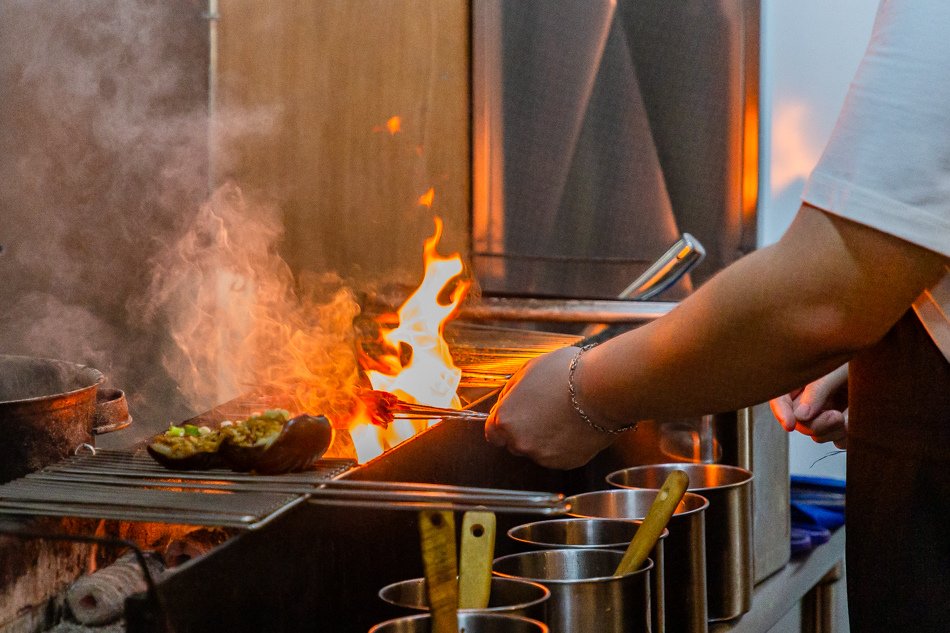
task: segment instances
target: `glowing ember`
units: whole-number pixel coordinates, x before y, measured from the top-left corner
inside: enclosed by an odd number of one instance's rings
[[[373,131],[376,132],[380,132],[384,130],[388,131],[390,135],[395,135],[401,131],[401,116],[393,116],[388,119],[384,125],[380,126],[374,126]]]
[[[435,234],[424,242],[425,275],[421,284],[398,311],[398,326],[382,334],[389,353],[376,360],[376,367],[386,367],[384,371],[366,371],[373,389],[390,393],[404,401],[449,408],[461,408],[456,392],[462,373],[453,363],[448,346],[443,337],[444,325],[454,314],[471,284],[459,278],[464,269],[458,253],[445,258],[435,251],[442,232],[442,221],[437,217]],[[349,427],[359,460],[364,462],[421,431],[433,421],[397,420],[385,427],[372,423],[364,411],[362,419]],[[449,296],[445,304],[440,299],[447,291]]]
[[[431,208],[434,200],[434,189],[430,188],[426,193],[419,197],[418,202],[419,205],[424,206]]]

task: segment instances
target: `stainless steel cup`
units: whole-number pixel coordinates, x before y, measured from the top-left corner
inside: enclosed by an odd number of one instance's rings
[[[704,633],[708,631],[707,614],[704,515],[709,501],[696,493],[687,492],[667,524],[669,533],[664,546],[664,578],[665,630],[678,633]],[[613,489],[579,494],[566,499],[571,508],[570,515],[582,517],[644,520],[657,494],[656,490]]]
[[[493,562],[493,570],[496,575],[539,582],[550,589],[551,596],[546,605],[546,621],[552,633],[576,633],[585,632],[610,633],[647,633],[651,630],[649,577],[653,564],[649,559],[639,570],[615,577],[613,573],[623,557],[623,552],[603,549],[552,549],[526,552],[500,557]]]
[[[459,630],[468,633],[549,633],[549,628],[541,622],[527,618],[512,615],[479,613],[460,611],[458,615]],[[426,614],[393,619],[376,625],[370,629],[368,633],[429,633],[431,629],[431,616]]]
[[[544,604],[550,596],[549,590],[540,584],[529,581],[492,576],[488,607],[484,609],[461,609],[458,613],[490,613],[520,616],[544,621]],[[416,578],[391,584],[381,589],[378,594],[382,600],[402,610],[404,615],[429,610],[425,578]]]
[[[528,549],[544,548],[548,549],[569,548],[592,549],[596,548],[625,550],[636,533],[640,522],[614,519],[583,518],[573,517],[564,519],[546,520],[520,525],[510,529],[507,534],[512,539]],[[649,556],[654,563],[651,575],[651,613],[653,633],[665,633],[664,574],[664,541],[669,533],[665,528]]]
[[[750,610],[754,583],[752,531],[752,486],[753,474],[748,470],[733,466],[718,464],[693,464],[674,463],[639,466],[620,470],[607,476],[609,484],[622,488],[659,489],[671,471],[675,469],[684,470],[689,478],[688,490],[709,499],[705,522],[706,575],[708,618],[713,621],[733,619]]]

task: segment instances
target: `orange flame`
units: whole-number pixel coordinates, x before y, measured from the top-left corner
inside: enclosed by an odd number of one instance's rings
[[[388,119],[384,125],[377,125],[373,127],[373,132],[380,132],[384,130],[388,131],[390,135],[395,135],[401,131],[401,116],[393,116]]]
[[[435,234],[424,242],[425,275],[422,283],[398,310],[398,326],[382,335],[385,341],[393,350],[411,349],[411,355],[404,365],[396,353],[384,359],[391,372],[367,371],[373,389],[389,392],[407,402],[454,408],[461,407],[456,393],[462,373],[453,363],[448,345],[443,337],[444,324],[455,314],[471,283],[459,278],[464,269],[458,252],[443,258],[435,251],[443,230],[442,219],[435,217]],[[364,462],[380,454],[388,448],[408,439],[430,425],[433,421],[394,420],[386,429],[370,423],[364,419],[351,426],[350,430],[359,461]],[[440,300],[447,291],[450,295],[445,303]]]
[[[430,188],[427,192],[419,197],[418,202],[419,205],[427,207],[431,209],[434,199],[434,189]]]

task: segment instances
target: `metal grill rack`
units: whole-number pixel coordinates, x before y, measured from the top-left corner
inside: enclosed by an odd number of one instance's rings
[[[171,471],[155,463],[144,451],[99,450],[94,454],[75,455],[46,468],[0,486],[0,515],[77,517],[236,528],[253,530],[262,526],[306,499],[309,491],[356,466],[352,460],[330,459],[315,462],[312,470],[291,474],[272,476],[238,473],[222,469],[202,471]]]
[[[0,486],[0,515],[77,517],[250,529],[257,529],[301,502],[325,505],[413,510],[432,509],[465,510],[477,508],[495,512],[518,512],[548,515],[565,513],[568,509],[563,495],[558,493],[466,487],[425,483],[346,480],[338,477],[356,466],[355,462],[341,459],[316,461],[311,470],[275,476],[239,473],[220,469],[201,471],[173,471],[161,467],[142,451],[101,450],[96,453],[72,456],[52,466]]]

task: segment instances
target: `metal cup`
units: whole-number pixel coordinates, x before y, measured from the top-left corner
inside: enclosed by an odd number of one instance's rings
[[[577,548],[582,549],[617,549],[625,551],[638,529],[640,522],[614,519],[581,518],[574,517],[564,519],[546,520],[520,525],[510,529],[507,533],[510,538],[528,548],[539,549]],[[649,556],[655,564],[651,573],[651,605],[652,629],[654,633],[665,633],[664,574],[664,541],[669,533],[665,528]]]
[[[544,620],[544,604],[550,596],[550,591],[541,584],[522,580],[492,576],[488,606],[484,609],[460,609],[458,613],[490,613],[519,616],[539,620]],[[425,578],[417,578],[394,583],[382,588],[378,594],[382,600],[401,610],[402,615],[429,610]]]
[[[653,564],[649,559],[639,570],[618,576],[612,576],[623,557],[623,552],[603,549],[550,549],[513,554],[495,559],[493,569],[495,574],[504,577],[530,580],[546,585],[552,594],[546,605],[546,621],[552,633],[576,633],[590,631],[600,633],[647,633],[651,630],[649,577]]]
[[[708,631],[707,615],[704,512],[709,504],[704,497],[687,491],[667,525],[669,533],[664,546],[664,570],[665,630],[680,633],[704,633]],[[657,490],[640,490],[614,489],[580,494],[565,499],[571,508],[570,515],[579,517],[641,520],[645,518],[657,494]]]
[[[541,622],[518,616],[499,614],[493,614],[459,611],[458,616],[459,630],[468,633],[549,633],[549,628]],[[380,623],[370,629],[368,633],[430,633],[432,623],[430,615],[424,614],[399,618]]]
[[[738,467],[719,464],[692,464],[675,463],[632,467],[611,473],[606,479],[610,484],[622,488],[658,489],[673,469],[685,470],[689,478],[688,490],[706,497],[709,502],[705,522],[706,573],[708,617],[711,621],[730,620],[750,610],[754,583],[752,535],[752,472]]]

